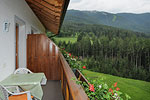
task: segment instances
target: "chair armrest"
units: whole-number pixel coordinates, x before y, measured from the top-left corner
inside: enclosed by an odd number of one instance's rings
[[[33,72],[32,73],[29,69],[28,71],[31,75]]]
[[[31,96],[30,91],[28,91],[17,93],[13,93],[9,91],[6,87],[3,87],[8,93],[12,95],[16,95],[27,94],[27,100],[32,100]],[[9,88],[9,87],[8,86],[8,88]]]
[[[15,88],[17,91],[18,94],[20,91],[18,86],[8,86],[4,88],[8,89]]]
[[[14,95],[18,95],[27,94],[31,92],[29,91],[25,91],[25,92],[13,93],[11,94]]]

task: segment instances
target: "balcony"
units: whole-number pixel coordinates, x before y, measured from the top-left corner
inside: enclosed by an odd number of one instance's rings
[[[43,100],[64,100],[62,99],[69,100],[88,100],[88,97],[81,86],[76,84],[76,82],[72,80],[70,80],[74,77],[80,77],[80,78],[82,81],[86,81],[86,80],[82,74],[78,71],[76,72],[79,73],[75,76],[75,75],[71,69],[67,62],[59,50],[59,49],[46,35],[42,34],[29,34],[27,40],[27,64],[29,69],[34,72],[44,72],[48,80],[47,85],[45,86],[43,86],[44,96],[43,95]],[[77,81],[77,78],[76,79]]]

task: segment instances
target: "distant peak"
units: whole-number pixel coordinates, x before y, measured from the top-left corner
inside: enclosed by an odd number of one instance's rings
[[[92,11],[90,11],[96,13],[100,11],[94,10]]]
[[[103,12],[102,13],[103,15],[107,15],[107,13]]]

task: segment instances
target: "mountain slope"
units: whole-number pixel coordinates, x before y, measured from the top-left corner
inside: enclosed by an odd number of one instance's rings
[[[59,35],[57,36],[62,37],[70,37],[74,36],[75,37],[81,33],[85,33],[87,34],[91,32],[95,34],[97,36],[103,35],[107,35],[112,38],[113,36],[122,37],[122,38],[126,37],[130,37],[134,36],[141,37],[149,38],[150,36],[150,35],[142,33],[143,32],[137,32],[131,31],[124,29],[122,29],[110,26],[99,24],[85,24],[85,23],[80,21],[80,23],[76,23],[72,21],[70,22],[64,21],[66,22],[64,22]]]
[[[68,10],[66,14],[65,21],[66,22],[74,22],[78,23],[95,24],[101,24],[115,27],[131,30],[135,31],[140,32],[150,33],[150,13],[138,14],[126,13],[122,13],[114,14],[105,12],[91,11],[86,11],[72,10]]]

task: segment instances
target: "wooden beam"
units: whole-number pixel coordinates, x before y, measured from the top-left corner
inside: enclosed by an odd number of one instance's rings
[[[38,8],[33,8],[31,7],[33,11],[34,11],[38,13],[39,12],[44,14],[55,20],[60,20],[60,17],[52,15],[49,13],[43,10],[39,10]]]
[[[44,25],[48,30],[52,30],[50,31],[56,34],[58,33],[59,29],[58,25],[59,26],[58,24],[54,24],[47,21],[48,20],[42,20],[45,18],[38,16],[39,19]]]
[[[44,7],[48,9],[53,12],[58,13],[62,12],[61,11],[61,6],[57,7],[56,7],[53,5],[47,3],[43,1],[40,2],[36,0],[25,0],[29,3],[33,3],[31,4],[39,5],[40,7]]]
[[[63,20],[64,18],[65,13],[69,3],[69,0],[25,0],[36,15],[43,24],[44,25],[46,29],[48,29],[56,34],[58,34],[59,31]]]
[[[33,9],[34,12],[39,15],[44,16],[45,16],[45,18],[49,19],[49,20],[54,22],[59,23],[59,21],[60,19],[53,18],[49,15],[51,14],[47,14],[43,12],[39,11],[35,9]],[[58,16],[58,18],[59,18],[59,17]]]
[[[60,17],[52,14],[45,10],[40,9],[38,6],[31,4],[30,6],[32,10],[35,10],[36,8],[36,12],[40,12],[39,11],[43,13],[48,14],[51,18],[55,19],[60,18]]]
[[[52,15],[60,17],[60,13],[57,13],[50,10],[46,8],[39,5],[34,4],[30,3],[27,3],[30,5],[31,9],[32,7],[37,8],[40,10],[44,10],[46,12],[50,13]]]
[[[58,27],[59,23],[54,23],[56,22],[51,21],[47,18],[44,16],[38,15],[37,13],[38,18],[39,18],[43,19],[40,21],[46,21],[48,23],[52,23],[50,24],[57,25]]]
[[[52,4],[56,6],[62,6],[63,2],[62,0],[41,0],[46,2],[48,2],[46,3]]]
[[[44,14],[37,13],[35,12],[36,15],[45,19],[42,20],[45,20],[54,24],[59,24],[59,20],[57,21],[55,21],[50,18],[49,17],[44,15]]]

